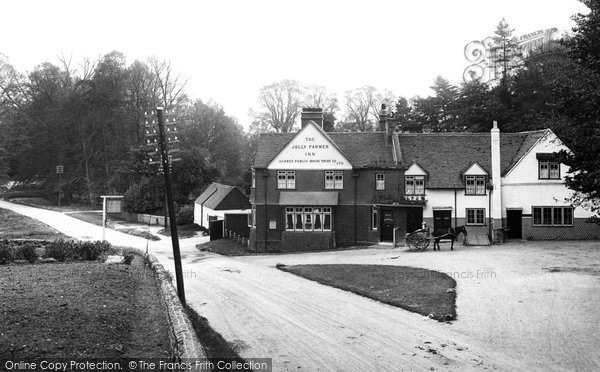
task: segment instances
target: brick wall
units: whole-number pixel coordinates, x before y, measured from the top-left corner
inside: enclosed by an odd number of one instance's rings
[[[522,219],[522,235],[523,239],[536,240],[569,240],[592,239],[600,239],[600,225],[590,223],[586,223],[584,218],[575,218],[573,222],[573,226],[557,227],[541,227],[533,226],[531,217],[524,217]]]
[[[306,232],[284,231],[281,235],[281,240],[280,251],[285,252],[306,251],[331,249],[336,247],[335,240],[335,232]]]
[[[365,170],[357,170],[358,177],[353,177],[355,170],[344,170],[343,173],[344,180],[343,189],[334,190],[339,193],[339,204],[353,204],[355,195],[355,182],[358,190],[357,195],[357,204],[364,204],[372,203],[375,195],[390,195],[394,197],[400,197],[404,195],[404,171],[399,169],[383,169],[381,170],[371,169]],[[257,170],[256,183],[256,188],[251,191],[251,201],[256,204],[260,204],[264,203],[265,197],[265,182],[267,185],[267,203],[276,205],[279,201],[279,191],[325,191],[330,189],[325,189],[325,178],[323,170],[296,170],[295,181],[296,189],[277,189],[277,170],[268,170],[268,177],[263,177],[263,170]],[[386,177],[386,189],[382,191],[376,191],[375,173],[384,173]]]

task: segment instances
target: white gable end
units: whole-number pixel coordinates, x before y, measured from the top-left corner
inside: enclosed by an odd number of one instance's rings
[[[463,173],[465,176],[469,176],[476,175],[474,176],[488,175],[488,171],[487,173],[479,164],[475,162]]]
[[[565,150],[569,151],[568,147],[562,143],[558,137],[553,132],[549,132],[534,145],[507,173],[504,177],[503,183],[544,183],[549,181],[545,180],[539,180],[538,175],[538,161],[536,155],[538,153],[549,153],[558,152],[561,150]],[[560,169],[560,178],[563,179],[567,173],[568,166],[561,164]],[[558,182],[555,180],[551,180],[550,182]]]
[[[413,163],[408,169],[405,173],[405,175],[410,176],[424,176],[428,174],[416,163]]]
[[[270,163],[267,168],[270,169],[290,170],[307,169],[319,170],[324,169],[334,169],[339,170],[352,169],[352,165],[348,159],[338,150],[330,140],[314,123],[311,122],[303,128],[296,135]]]

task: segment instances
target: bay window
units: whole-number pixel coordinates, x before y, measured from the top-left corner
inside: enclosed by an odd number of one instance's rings
[[[332,227],[332,207],[286,207],[285,211],[286,213],[286,231],[331,231]]]

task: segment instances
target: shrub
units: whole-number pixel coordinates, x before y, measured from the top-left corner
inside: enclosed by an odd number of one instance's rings
[[[11,247],[8,243],[0,242],[0,264],[7,264],[11,262],[15,259],[15,251],[13,247]]]
[[[83,242],[77,242],[75,245],[75,252],[80,260],[91,261],[98,260],[100,257],[102,255],[110,250],[110,243],[101,241],[89,242],[88,240]]]
[[[126,253],[124,254],[124,258],[123,260],[124,264],[129,265],[130,265],[133,260],[135,257],[136,256],[132,253]]]
[[[128,212],[135,213],[150,213],[162,207],[161,197],[164,193],[162,185],[160,182],[154,182],[149,178],[145,178],[141,181],[133,185],[125,192],[123,200],[123,209]]]
[[[21,258],[27,260],[28,262],[33,263],[37,261],[38,257],[35,250],[35,246],[31,244],[26,244],[22,246],[17,250],[17,255]]]
[[[46,247],[44,255],[44,258],[53,258],[58,261],[63,262],[68,259],[72,259],[74,252],[74,241],[68,240],[59,239],[52,242],[48,245]]]
[[[189,205],[185,205],[183,206],[177,210],[176,217],[176,221],[177,225],[188,225],[193,223],[194,221],[194,210],[193,206]]]

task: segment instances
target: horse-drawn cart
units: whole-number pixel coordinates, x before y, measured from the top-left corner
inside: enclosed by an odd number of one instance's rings
[[[420,252],[428,248],[432,240],[434,243],[434,250],[440,250],[439,242],[442,240],[451,240],[451,250],[453,250],[454,241],[455,241],[460,233],[463,233],[466,237],[467,233],[465,226],[461,226],[457,228],[449,228],[447,233],[445,233],[436,236],[432,234],[429,227],[417,230],[407,234],[406,237],[406,244],[411,251]]]

